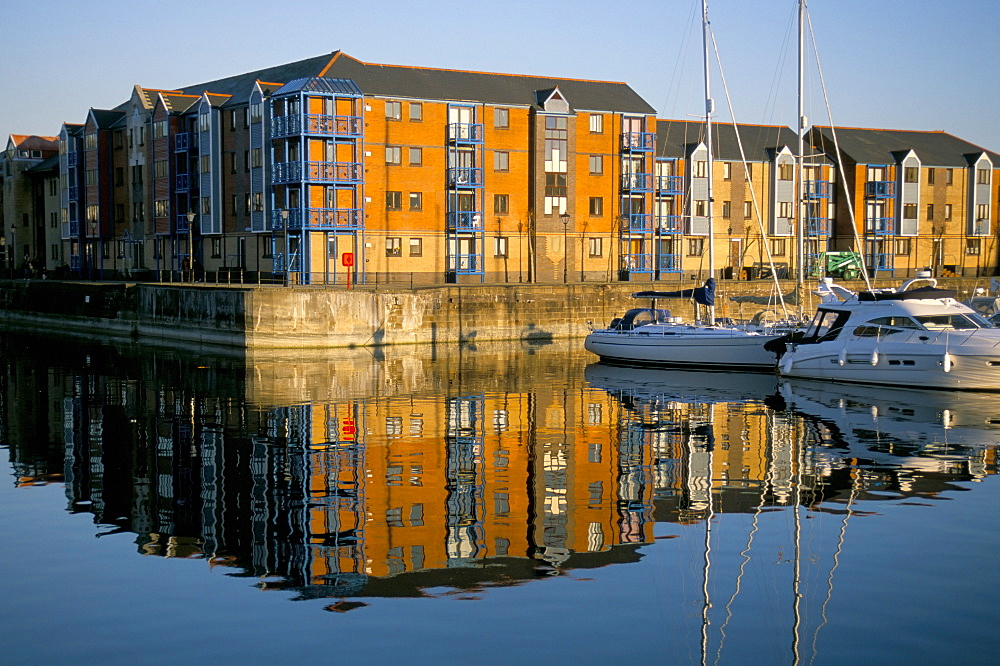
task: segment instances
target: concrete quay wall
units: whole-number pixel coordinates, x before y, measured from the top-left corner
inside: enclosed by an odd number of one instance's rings
[[[387,289],[299,286],[216,286],[139,283],[66,282],[37,280],[0,282],[0,325],[101,337],[128,338],[169,343],[182,342],[244,348],[324,348],[411,344],[522,340],[543,341],[586,336],[589,321],[601,327],[628,308],[649,304],[632,298],[631,294],[642,289],[674,289],[678,287],[645,283],[602,283],[469,285]],[[722,281],[717,292],[717,315],[748,320],[767,306],[731,302],[729,296],[767,296],[774,290],[772,281]],[[941,286],[958,290],[960,300],[970,296],[976,287],[988,287],[989,278],[940,280]],[[692,317],[692,305],[684,300],[658,303],[678,316]],[[781,283],[782,294],[791,292],[793,284]],[[811,313],[814,304],[807,301],[804,307]]]

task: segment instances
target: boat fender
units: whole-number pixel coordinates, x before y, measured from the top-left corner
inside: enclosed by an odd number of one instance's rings
[[[942,360],[942,364],[944,372],[948,373],[952,369],[953,363],[952,356],[946,352],[943,356]]]
[[[877,350],[876,350],[872,352],[871,361],[871,365],[875,367],[878,363],[879,359],[879,354]]]
[[[787,357],[784,362],[781,369],[782,374],[788,374],[791,372],[793,364],[793,360],[791,357]]]
[[[838,358],[838,362],[839,366],[844,366],[846,362],[847,352],[845,345],[840,351]]]

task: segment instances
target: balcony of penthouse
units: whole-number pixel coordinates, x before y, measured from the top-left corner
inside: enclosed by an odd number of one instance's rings
[[[306,182],[320,184],[336,184],[351,185],[363,182],[364,169],[362,163],[348,162],[326,162],[312,161],[306,162],[294,161],[274,164],[271,176],[272,185],[277,185]]]

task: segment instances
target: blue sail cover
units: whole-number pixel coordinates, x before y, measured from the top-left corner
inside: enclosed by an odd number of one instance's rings
[[[696,303],[710,307],[714,306],[715,298],[715,282],[714,278],[709,278],[702,287],[667,292],[657,291],[647,291],[637,292],[633,294],[633,298],[648,298],[652,299],[665,298],[692,298]]]

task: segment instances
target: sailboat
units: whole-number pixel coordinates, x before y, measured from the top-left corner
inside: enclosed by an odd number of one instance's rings
[[[710,35],[707,0],[702,0],[702,11],[707,165],[707,241],[709,257],[709,277],[703,287],[672,292],[643,291],[635,293],[632,297],[653,300],[652,307],[631,309],[604,329],[593,329],[586,337],[584,346],[586,350],[599,356],[602,361],[646,365],[741,368],[757,369],[774,368],[776,355],[764,348],[767,342],[780,336],[746,326],[717,324],[714,309],[715,281],[715,260],[712,205],[713,157],[712,116],[715,102],[711,96],[709,51]],[[676,297],[691,298],[708,311],[704,320],[688,325],[670,316],[667,311],[656,307],[655,300]]]

